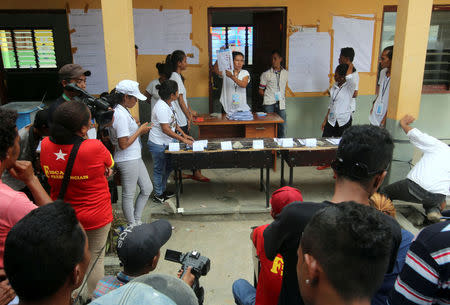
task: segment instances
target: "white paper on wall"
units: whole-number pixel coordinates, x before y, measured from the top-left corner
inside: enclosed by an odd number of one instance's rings
[[[69,20],[70,28],[76,30],[71,35],[71,39],[72,47],[76,47],[77,51],[73,55],[73,62],[82,66],[83,68],[91,71],[91,75],[87,79],[87,91],[92,94],[99,94],[108,90],[107,80],[106,63],[102,17],[101,10],[97,9],[92,9],[85,13],[84,10],[78,9],[71,9],[69,16]]]
[[[330,57],[331,39],[328,32],[296,32],[289,37],[289,74],[288,87],[294,92],[322,92],[328,88],[329,84],[330,62]]]
[[[333,52],[333,68],[337,67],[341,48],[348,47],[352,47],[355,51],[354,65],[358,72],[370,72],[371,70],[373,43],[374,28],[375,20],[369,20],[354,18],[350,18],[338,16],[334,16],[333,19],[334,41]],[[374,17],[374,15],[366,14],[360,16],[369,17]]]

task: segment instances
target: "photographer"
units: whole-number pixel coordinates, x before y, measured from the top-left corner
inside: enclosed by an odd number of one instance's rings
[[[100,141],[92,139],[84,140],[90,127],[91,113],[86,105],[81,102],[74,101],[69,103],[64,103],[55,110],[49,138],[43,139],[41,147],[41,165],[51,187],[51,196],[53,200],[62,199],[71,204],[75,211],[78,219],[86,231],[89,242],[89,249],[94,258],[99,258],[88,280],[88,294],[92,294],[96,284],[104,275],[103,259],[104,255],[104,247],[113,217],[112,212],[111,200],[106,177],[112,173],[114,162],[110,153]],[[72,170],[68,165],[74,156]],[[91,267],[96,260],[93,259],[90,264]],[[71,156],[72,150],[76,153]],[[66,173],[67,180],[63,179]]]
[[[139,276],[147,274],[155,269],[158,263],[160,256],[160,248],[168,241],[171,236],[172,232],[171,224],[166,220],[158,220],[148,224],[144,224],[137,226],[129,226],[120,235],[117,242],[117,253],[123,267],[123,272],[119,272],[117,276],[108,276],[99,281],[93,294],[93,298],[98,298],[117,288],[121,287],[130,281]],[[182,280],[192,287],[194,280],[194,276],[189,267]]]
[[[129,225],[140,224],[142,223],[141,219],[144,208],[153,189],[153,186],[144,163],[141,156],[141,143],[140,136],[150,131],[151,127],[147,122],[140,124],[131,114],[128,109],[134,107],[138,101],[147,99],[139,90],[138,83],[131,80],[123,80],[116,85],[115,91],[111,97],[111,101],[114,105],[114,121],[110,129],[110,139],[115,148],[114,158],[121,175],[122,195],[122,207],[124,215]],[[140,191],[134,205],[134,200],[136,192],[136,184],[139,185]]]
[[[65,102],[73,100],[73,98],[79,95],[79,92],[70,91],[65,88],[68,84],[72,83],[84,90],[86,89],[86,77],[91,75],[91,72],[82,68],[79,64],[65,64],[58,72],[59,77],[63,90],[63,94],[59,97],[51,104],[49,108],[48,119],[50,125],[53,121],[53,115],[56,109]]]

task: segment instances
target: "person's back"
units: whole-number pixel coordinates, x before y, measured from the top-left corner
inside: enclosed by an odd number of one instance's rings
[[[412,243],[408,252],[404,266],[396,281],[388,302],[391,305],[436,304],[450,304],[450,293],[449,289],[450,273],[450,222],[447,221],[431,225],[423,229]]]
[[[369,205],[369,197],[378,189],[387,173],[386,169],[392,160],[393,146],[392,138],[386,130],[374,126],[365,125],[361,126],[352,126],[345,131],[339,145],[336,159],[332,166],[337,176],[333,198],[322,203],[303,203],[299,205],[291,204],[285,207],[279,217],[264,230],[265,248],[266,254],[269,259],[274,259],[279,252],[284,259],[283,282],[278,304],[303,304],[298,286],[296,270],[298,244],[302,233],[311,218],[317,211],[334,203],[353,201],[362,204]],[[395,220],[383,214],[383,216],[390,225],[394,238],[394,243],[388,272],[392,271],[397,255],[397,251],[401,241],[401,228]]]

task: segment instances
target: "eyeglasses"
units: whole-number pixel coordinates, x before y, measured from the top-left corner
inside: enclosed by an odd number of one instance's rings
[[[367,178],[372,176],[383,172],[388,170],[388,169],[390,165],[389,163],[385,169],[369,171],[369,169],[367,165],[361,162],[356,162],[352,164],[345,164],[343,159],[341,158],[335,158],[337,159],[333,161],[331,165],[334,170],[341,172],[352,177],[359,178]]]
[[[75,80],[76,84],[78,84],[85,83],[86,85],[86,79],[82,79],[81,78],[77,79],[72,79]]]

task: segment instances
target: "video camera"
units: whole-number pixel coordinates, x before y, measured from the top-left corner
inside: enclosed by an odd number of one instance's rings
[[[210,259],[204,256],[202,257],[198,251],[193,251],[185,253],[184,254],[180,252],[168,249],[167,248],[165,256],[165,260],[180,263],[182,266],[183,272],[180,278],[182,278],[186,272],[188,267],[192,267],[191,272],[195,277],[194,283],[192,287],[198,299],[199,305],[202,305],[204,300],[204,289],[200,286],[199,281],[200,276],[205,276],[209,272],[210,268]]]
[[[69,91],[76,92],[80,94],[79,98],[90,110],[92,115],[95,119],[97,123],[101,126],[105,125],[111,122],[113,117],[114,111],[110,109],[113,107],[113,106],[108,99],[108,97],[97,98],[93,96],[73,83],[70,83],[63,88]]]

